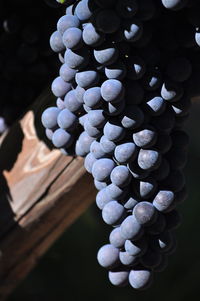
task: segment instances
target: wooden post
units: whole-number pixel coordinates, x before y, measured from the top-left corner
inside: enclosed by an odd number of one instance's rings
[[[83,159],[63,156],[58,150],[50,150],[43,141],[44,133],[40,125],[41,110],[49,103],[49,94],[48,96],[39,98],[36,103],[17,124],[15,124],[1,143],[0,154],[0,263],[0,300],[4,300],[37,263],[39,259],[53,243],[77,217],[81,215],[94,200],[96,192],[91,178],[86,172],[83,166]]]

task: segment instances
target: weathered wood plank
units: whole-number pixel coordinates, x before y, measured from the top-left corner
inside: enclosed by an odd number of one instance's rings
[[[27,112],[20,122],[15,125],[3,140],[0,151],[0,211],[1,209],[0,221],[0,300],[4,300],[16,286],[36,264],[38,260],[71,223],[94,201],[96,191],[93,186],[91,178],[85,171],[83,167],[83,162],[82,158],[65,157],[57,150],[50,150],[43,141],[38,138],[36,134],[36,128],[41,138],[43,134],[37,123],[40,118],[40,106],[36,105],[33,109]],[[46,98],[42,103],[49,102]]]

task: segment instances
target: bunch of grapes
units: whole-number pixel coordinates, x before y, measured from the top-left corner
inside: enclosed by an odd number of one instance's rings
[[[188,117],[191,97],[194,92],[189,86],[199,58],[200,44],[199,24],[200,8],[198,1],[174,0],[82,0],[78,1],[69,1],[65,15],[60,18],[57,24],[57,30],[51,35],[50,42],[51,48],[60,55],[62,64],[59,71],[59,76],[52,82],[52,91],[57,98],[55,107],[47,108],[42,115],[42,120],[47,136],[53,144],[67,154],[73,153],[85,157],[85,168],[94,177],[94,184],[97,189],[96,204],[101,211],[103,220],[114,228],[110,234],[109,243],[100,248],[97,257],[99,264],[108,270],[108,277],[113,285],[122,286],[129,284],[136,289],[146,289],[152,282],[154,272],[161,272],[167,265],[169,256],[174,252],[176,245],[174,230],[180,223],[180,217],[176,208],[187,196],[183,171],[187,157],[188,138],[183,129],[184,122]]]
[[[1,69],[0,80],[0,135],[5,131],[7,127],[11,125],[13,121],[21,115],[25,110],[35,99],[44,88],[54,77],[59,66],[56,55],[49,47],[49,36],[53,30],[53,26],[61,14],[60,10],[53,9],[47,6],[44,1],[40,1],[36,6],[34,1],[28,1],[21,0],[13,1],[12,5],[7,0],[2,0],[0,6],[0,65]]]

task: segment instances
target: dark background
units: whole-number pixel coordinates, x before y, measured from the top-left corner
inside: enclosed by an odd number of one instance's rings
[[[186,301],[188,298],[198,300],[200,271],[200,182],[199,178],[200,162],[200,106],[197,100],[193,105],[189,120],[186,125],[186,129],[190,136],[190,145],[188,163],[185,170],[187,180],[189,196],[186,202],[180,206],[180,210],[183,216],[182,226],[177,230],[178,244],[178,248],[176,252],[170,259],[168,268],[164,272],[156,274],[154,285],[148,291],[138,292],[130,288],[117,288],[111,285],[107,279],[107,272],[99,266],[96,260],[96,254],[99,247],[108,241],[108,235],[109,227],[105,226],[101,220],[100,212],[96,208],[95,204],[80,218],[69,228],[40,261],[37,266],[17,289],[13,293],[8,301],[23,300],[36,301],[51,300],[107,300],[124,301],[135,300],[139,301],[155,299],[165,301]]]

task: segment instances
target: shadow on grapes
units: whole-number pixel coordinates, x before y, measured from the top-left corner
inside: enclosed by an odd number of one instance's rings
[[[40,301],[47,299],[50,301],[59,300],[73,300],[77,301],[86,300],[101,300],[130,301],[134,300],[141,301],[157,300],[162,297],[162,301],[185,301],[189,298],[196,298],[199,291],[200,247],[200,240],[198,234],[200,230],[199,216],[200,206],[199,174],[200,166],[200,150],[199,127],[200,103],[194,102],[189,121],[185,127],[191,138],[188,164],[185,170],[188,186],[189,196],[186,202],[182,204],[180,210],[183,216],[182,226],[177,230],[178,248],[176,252],[169,260],[169,265],[165,271],[156,275],[154,285],[148,290],[143,292],[139,292],[129,288],[117,288],[112,286],[107,279],[107,272],[97,264],[96,255],[99,247],[108,242],[109,228],[103,222],[99,211],[94,204],[69,230],[65,233],[43,258],[38,265],[21,285],[16,290],[9,299],[11,301],[19,300]]]

